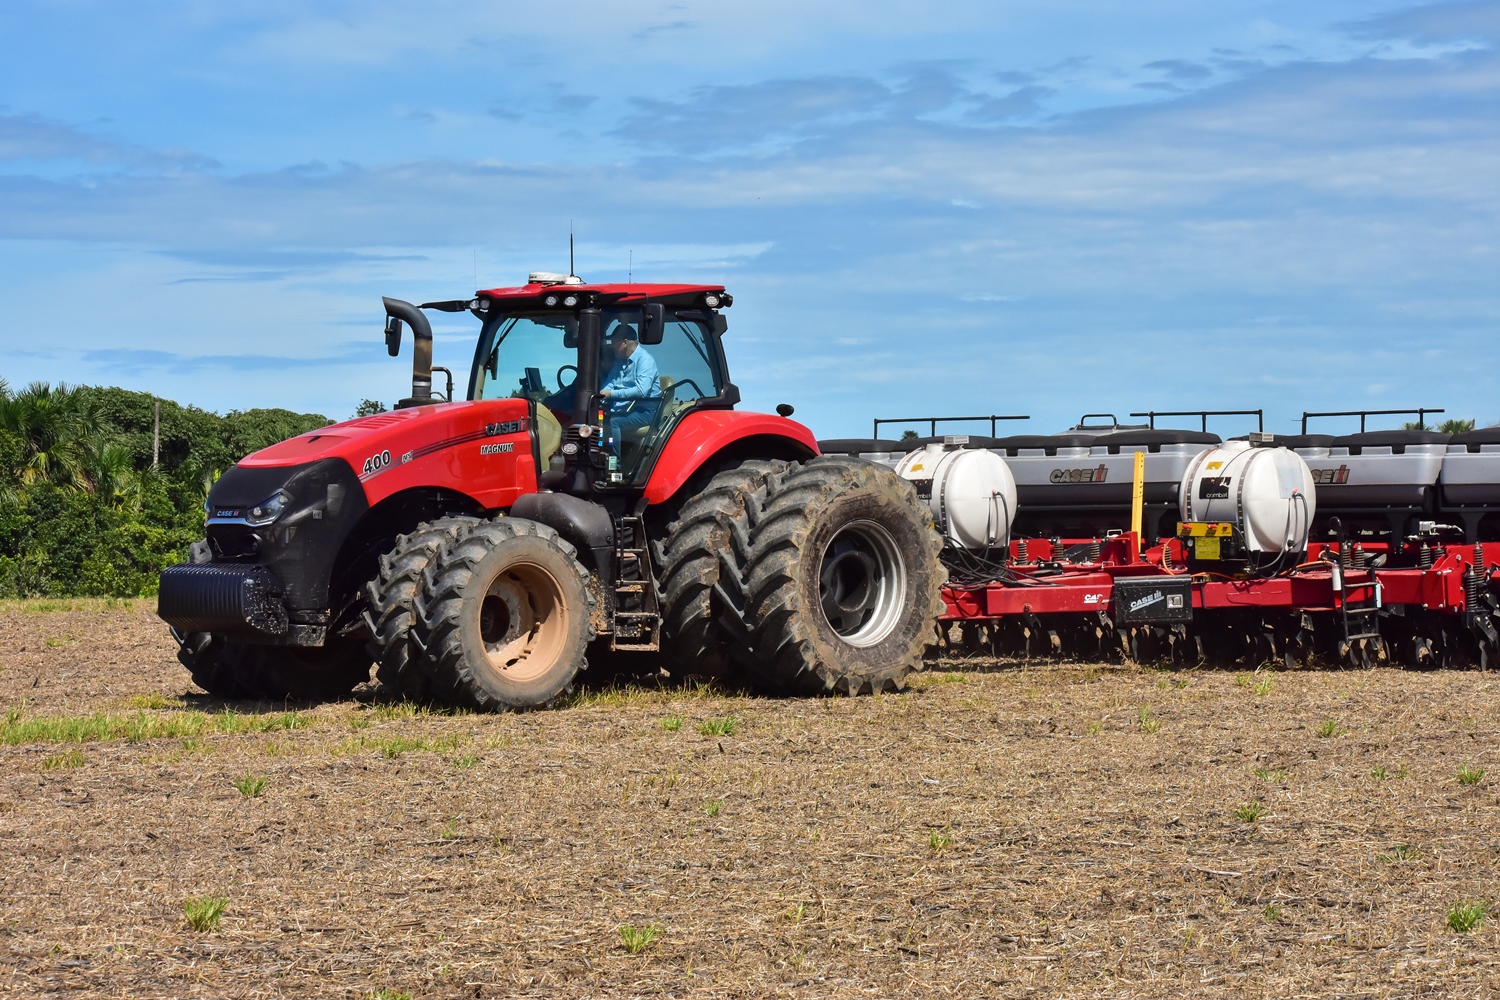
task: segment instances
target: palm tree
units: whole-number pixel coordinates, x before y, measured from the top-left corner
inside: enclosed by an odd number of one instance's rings
[[[0,429],[8,433],[19,447],[19,466],[11,470],[11,482],[26,485],[42,482],[91,489],[92,483],[89,475],[88,456],[90,445],[103,432],[103,421],[97,407],[86,397],[61,382],[54,388],[46,382],[35,382],[13,394],[7,388],[0,396]]]
[[[1475,429],[1476,423],[1473,419],[1466,420],[1462,419],[1449,419],[1441,423],[1437,428],[1439,432],[1449,434],[1457,434]]]

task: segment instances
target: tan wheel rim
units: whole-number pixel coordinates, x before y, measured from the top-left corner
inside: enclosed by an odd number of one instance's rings
[[[569,632],[570,615],[559,583],[549,571],[534,563],[516,563],[504,567],[491,582],[480,603],[478,629],[483,649],[490,666],[504,679],[520,683],[532,681],[546,674],[557,662],[564,650]]]

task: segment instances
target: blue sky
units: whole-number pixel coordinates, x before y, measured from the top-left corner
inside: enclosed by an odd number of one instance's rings
[[[402,396],[410,364],[385,357],[379,295],[424,301],[520,281],[530,269],[565,269],[569,222],[578,232],[578,272],[593,280],[656,280],[723,281],[736,295],[727,347],[748,407],[787,402],[823,437],[866,432],[872,417],[923,413],[1031,413],[1028,430],[1055,431],[1085,411],[1265,407],[1270,429],[1292,430],[1302,410],[1434,406],[1490,424],[1500,408],[1500,3],[1058,3],[593,2],[550,8],[502,2],[273,2],[10,0],[0,8],[0,278],[5,379],[121,384],[218,410],[270,404],[346,417],[360,398]],[[466,371],[474,328],[465,318],[441,318],[436,360]]]

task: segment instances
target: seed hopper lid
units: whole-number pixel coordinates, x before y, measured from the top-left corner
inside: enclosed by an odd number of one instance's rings
[[[1100,436],[1093,441],[1094,447],[1108,447],[1110,454],[1118,454],[1124,449],[1135,450],[1137,446],[1145,446],[1149,452],[1159,452],[1163,445],[1180,444],[1218,445],[1223,441],[1218,435],[1208,432],[1159,428],[1126,430]]]
[[[1042,448],[1049,455],[1055,455],[1059,448],[1090,447],[1094,442],[1095,436],[1090,434],[1062,433],[1051,435],[1017,435],[991,439],[993,443],[985,446],[995,450],[1004,450],[1009,457],[1016,457],[1021,449],[1033,450]]]

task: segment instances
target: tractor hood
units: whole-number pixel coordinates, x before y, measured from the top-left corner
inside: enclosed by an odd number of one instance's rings
[[[508,507],[519,494],[536,489],[536,462],[532,439],[532,406],[524,399],[500,399],[419,406],[354,419],[303,434],[249,455],[236,466],[243,471],[298,467],[333,458],[347,463],[364,490],[370,507],[399,491],[422,487],[439,487],[466,493],[485,508]]]

